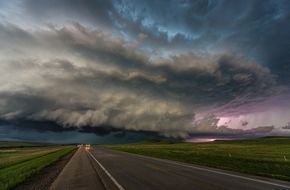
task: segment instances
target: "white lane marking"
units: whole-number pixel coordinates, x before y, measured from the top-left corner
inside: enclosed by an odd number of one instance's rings
[[[243,179],[257,182],[271,185],[285,188],[290,189],[290,186],[288,186],[276,183],[266,181],[262,180],[256,179],[251,178],[237,175],[223,172],[219,171],[212,170],[195,166],[185,164],[173,161],[166,160],[158,158],[155,158],[147,156],[139,155],[131,153],[123,152],[121,153],[123,153],[138,157],[143,158],[143,159],[146,158],[157,161],[164,162],[172,164],[175,164],[180,166],[189,167],[187,168],[192,168],[209,172],[225,175],[229,176]],[[120,150],[119,152],[121,152]]]
[[[115,184],[120,190],[125,190],[115,179],[101,164],[88,150],[87,151],[92,158],[93,158],[102,169],[109,177]]]

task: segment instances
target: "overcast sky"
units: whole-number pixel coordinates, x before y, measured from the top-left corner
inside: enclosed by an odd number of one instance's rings
[[[122,142],[155,137],[164,137],[188,139],[198,136],[207,137],[244,137],[270,135],[290,135],[290,2],[286,0],[247,0],[243,1],[221,0],[101,0],[90,1],[76,0],[21,0],[0,1],[0,139],[27,140],[57,142]]]

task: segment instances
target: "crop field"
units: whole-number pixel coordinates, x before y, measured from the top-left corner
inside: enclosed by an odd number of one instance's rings
[[[74,149],[75,149],[75,146],[67,146],[45,145],[26,143],[16,143],[0,142],[0,189],[2,190],[11,189],[20,183],[25,181],[33,176],[38,174],[43,168],[49,165],[68,153]]]
[[[149,142],[131,144],[115,145],[106,145],[101,147],[117,150],[133,153],[161,158],[183,162],[229,170],[273,178],[283,180],[290,181],[290,138],[269,138],[264,138],[248,140],[217,141],[204,143],[182,143],[160,142],[153,141]]]

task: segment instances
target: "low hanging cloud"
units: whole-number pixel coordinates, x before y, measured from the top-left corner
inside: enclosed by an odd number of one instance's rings
[[[195,134],[197,132],[209,135],[213,135],[217,134],[224,135],[233,135],[237,134],[242,135],[253,134],[257,135],[260,134],[266,134],[271,132],[274,128],[274,126],[262,126],[254,127],[249,129],[237,128],[231,128],[226,125],[222,125],[220,126],[218,125],[220,118],[219,118],[214,115],[209,115],[200,120],[195,122],[194,128],[195,130],[194,129]]]
[[[222,54],[196,53],[188,52],[164,57],[154,56],[138,47],[138,43],[131,43],[104,31],[89,28],[78,23],[71,23],[61,27],[49,24],[45,29],[26,30],[14,25],[7,23],[0,25],[1,48],[0,57],[0,115],[2,120],[13,121],[21,120],[40,121],[50,121],[64,128],[77,128],[84,131],[86,126],[98,128],[99,127],[110,126],[105,129],[115,131],[126,130],[156,132],[166,136],[179,137],[185,137],[196,130],[195,123],[195,114],[204,111],[205,107],[215,108],[225,106],[238,110],[240,105],[247,104],[249,100],[264,100],[280,92],[281,88],[276,85],[275,78],[267,68],[247,59],[242,55],[235,52],[226,52]]]
[[[282,129],[290,130],[290,121],[288,124],[282,127]]]

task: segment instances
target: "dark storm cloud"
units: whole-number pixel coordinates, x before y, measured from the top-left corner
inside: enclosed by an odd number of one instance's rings
[[[93,133],[87,133],[79,132],[75,130],[69,130],[58,132],[60,131],[54,132],[50,131],[40,132],[36,130],[31,129],[31,128],[27,130],[23,130],[23,128],[20,130],[12,126],[2,125],[0,123],[0,140],[3,141],[22,141],[20,142],[27,141],[57,143],[88,144],[86,143],[95,144],[108,144],[123,143],[138,142],[143,141],[149,139],[156,138],[156,134],[151,134],[140,132],[126,132],[121,138],[118,136],[120,132],[112,133],[106,136],[100,136],[96,137]]]
[[[243,1],[243,3],[235,1],[219,1],[215,0],[197,1],[183,1],[178,3],[174,1],[91,1],[85,2],[76,0],[72,1],[41,1],[37,2],[27,0],[20,3],[22,14],[26,16],[30,14],[30,19],[35,18],[41,23],[46,22],[52,22],[76,21],[104,26],[111,31],[119,32],[127,38],[135,40],[141,37],[143,46],[169,48],[178,51],[188,51],[189,48],[195,51],[205,51],[209,50],[214,51],[222,49],[240,51],[258,59],[264,64],[269,65],[273,71],[279,75],[279,81],[286,82],[289,80],[288,76],[289,54],[288,50],[290,46],[290,26],[286,24],[290,17],[289,14],[290,3],[286,0],[274,1],[269,0],[265,1]]]
[[[192,130],[192,123],[194,119],[194,112],[202,110],[205,106],[224,105],[230,106],[232,101],[239,99],[241,104],[247,103],[248,100],[258,98],[263,99],[281,90],[276,87],[275,79],[271,74],[268,69],[248,60],[241,55],[229,52],[217,55],[188,53],[162,58],[151,59],[147,52],[139,50],[133,45],[117,37],[114,37],[99,30],[94,30],[83,26],[78,23],[74,23],[58,29],[53,27],[47,29],[27,32],[22,36],[22,29],[9,25],[2,25],[3,30],[11,31],[2,42],[2,46],[8,49],[13,49],[20,52],[17,60],[10,57],[8,52],[2,52],[6,59],[1,60],[1,89],[0,93],[1,107],[0,111],[2,119],[13,120],[20,118],[38,121],[52,121],[64,127],[75,127],[87,132],[85,126],[95,126],[97,129],[89,128],[91,132],[103,135],[115,130],[135,130],[156,132],[168,136],[184,136]],[[43,57],[34,59],[38,48],[46,52]],[[20,46],[10,42],[10,38],[24,43]],[[25,36],[30,36],[31,40],[24,40]],[[23,50],[23,46],[29,48]]]
[[[289,1],[243,1],[243,3],[236,1],[186,1],[177,5],[174,1],[158,2],[156,6],[151,6],[155,2],[147,1],[136,5],[139,9],[139,13],[145,19],[149,17],[155,23],[151,25],[166,28],[159,33],[165,32],[167,35],[160,35],[159,41],[154,37],[157,31],[155,29],[151,34],[145,31],[141,32],[147,35],[147,40],[154,39],[148,43],[161,42],[156,46],[164,46],[164,41],[163,36],[168,39],[168,35],[171,32],[176,33],[171,40],[167,40],[166,46],[172,46],[179,50],[182,50],[190,48],[195,51],[210,50],[208,51],[232,50],[242,52],[258,60],[264,65],[268,65],[273,73],[278,76],[278,81],[288,85],[289,81],[289,63],[290,56],[289,52],[290,46],[290,26],[288,23],[290,16],[289,11],[290,5]],[[160,6],[165,8],[160,10]]]
[[[178,2],[174,1],[142,1],[114,0],[110,1],[104,0],[88,1],[84,2],[79,0],[68,1],[64,0],[42,1],[38,2],[28,0],[21,2],[21,7],[25,15],[31,15],[31,17],[38,19],[38,22],[46,22],[71,21],[73,20],[94,25],[104,26],[109,30],[113,31],[128,39],[139,40],[142,38],[142,46],[148,49],[153,53],[159,54],[168,49],[179,52],[184,51],[227,51],[229,50],[241,52],[253,58],[258,60],[264,65],[268,65],[274,74],[278,74],[278,81],[285,84],[289,82],[289,72],[290,26],[288,22],[290,18],[290,3],[286,0],[272,1],[274,0],[247,0],[242,2],[226,0],[207,0],[185,1]],[[163,49],[156,52],[156,48],[162,48]]]
[[[290,121],[287,125],[282,127],[282,129],[290,129]]]
[[[94,127],[88,126],[84,126],[78,131],[80,132],[87,133],[91,133],[95,134],[99,136],[104,136],[108,135],[113,132],[118,132],[122,130],[109,126],[102,126]]]
[[[71,127],[66,127],[53,121],[47,120],[30,120],[24,119],[18,118],[20,119],[5,120],[1,119],[0,122],[0,129],[1,129],[6,126],[6,128],[8,127],[10,131],[11,130],[21,132],[35,132],[42,133],[53,132],[58,133],[62,132],[63,133],[67,132],[84,133],[90,133],[98,136],[99,137],[112,136],[115,138],[127,138],[131,139],[132,134],[136,133],[139,137],[134,140],[138,140],[142,135],[145,139],[150,138],[160,138],[160,137],[157,132],[136,131],[138,132],[132,131],[128,131],[112,127],[113,126],[82,126],[81,128]]]
[[[15,3],[2,3],[5,9],[0,9],[0,36],[0,115],[3,120],[11,121],[21,119],[34,122],[43,121],[54,122],[58,127],[77,129],[83,132],[90,132],[106,136],[112,131],[119,134],[123,130],[145,131],[175,137],[185,137],[191,133],[204,131],[216,133],[253,133],[261,131],[271,131],[271,128],[258,128],[254,126],[252,131],[224,127],[218,128],[202,125],[196,122],[196,114],[203,113],[209,115],[213,113],[219,116],[236,116],[264,111],[262,106],[272,98],[287,92],[285,89],[289,88],[290,26],[288,22],[290,5],[288,1],[223,1],[214,0],[202,1],[128,1],[124,0],[108,1],[53,0],[49,1],[34,1],[26,0]],[[267,108],[272,106],[269,102]]]
[[[187,40],[192,42],[185,44],[189,44],[193,47],[199,46],[199,48],[203,46],[220,45],[228,45],[236,49],[242,47],[257,51],[258,47],[264,49],[269,47],[264,47],[265,43],[273,43],[281,46],[281,41],[277,41],[277,37],[283,39],[287,39],[289,27],[285,26],[286,22],[289,17],[289,1],[243,1],[243,3],[232,1],[203,0],[199,1],[183,1],[178,3],[175,1],[129,1],[115,1],[116,9],[125,21],[124,28],[128,28],[136,34],[142,33],[148,36],[153,38],[159,42],[164,42],[163,38],[182,36],[179,46]],[[170,38],[166,40],[170,43]]]
[[[50,131],[53,132],[75,131],[75,128],[65,128],[62,126],[52,121],[46,121],[44,120],[38,121],[23,119],[18,119],[14,120],[0,120],[0,126],[13,126],[11,127],[15,130],[22,131],[36,131],[42,133]]]
[[[24,15],[30,15],[30,19],[35,20],[39,22],[43,22],[48,18],[53,19],[57,22],[58,19],[61,19],[63,21],[69,21],[76,20],[81,22],[95,24],[103,27],[107,27],[111,28],[114,23],[113,19],[117,18],[118,15],[115,10],[113,6],[113,1],[101,0],[86,1],[78,0],[50,0],[38,1],[36,2],[32,0],[25,0],[20,3]]]
[[[254,127],[250,129],[243,129],[237,128],[235,129],[227,127],[226,125],[218,126],[218,123],[220,119],[213,115],[205,116],[202,120],[196,121],[194,129],[194,133],[193,133],[189,136],[199,135],[208,136],[212,135],[217,136],[229,136],[238,135],[242,136],[251,135],[263,135],[268,134],[274,130],[274,126],[264,126]]]

